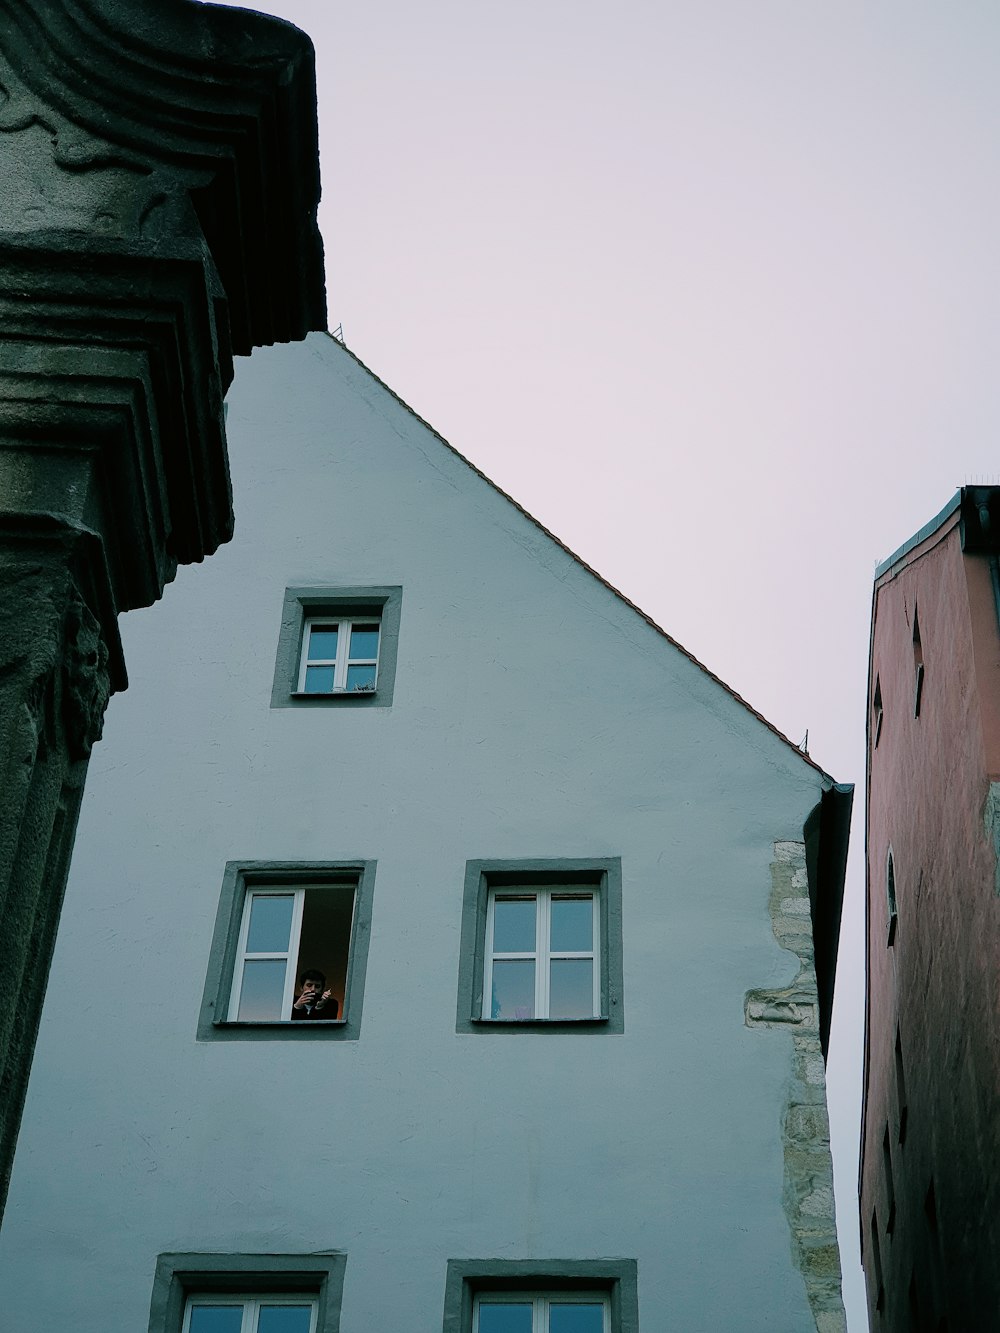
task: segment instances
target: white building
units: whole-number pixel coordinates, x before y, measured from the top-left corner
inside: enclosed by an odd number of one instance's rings
[[[79,1333],[573,1333],[794,1333],[843,1329],[820,1040],[828,1029],[850,795],[459,456],[330,336],[256,354],[239,372],[228,411],[238,536],[151,613],[129,615],[122,631],[135,685],[114,701],[92,765],[0,1244],[3,1333],[69,1328]],[[302,970],[320,969],[330,998],[321,1019],[292,1020]]]

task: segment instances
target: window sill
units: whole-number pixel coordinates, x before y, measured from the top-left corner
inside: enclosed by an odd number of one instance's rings
[[[502,1019],[474,1018],[470,1020],[477,1028],[485,1029],[555,1031],[605,1027],[609,1022],[609,1016],[602,1016],[571,1019]]]
[[[354,700],[375,698],[378,693],[378,690],[340,690],[336,691],[290,691],[290,698],[297,700],[322,700],[326,701],[347,699]]]
[[[346,1027],[348,1020],[344,1018],[337,1019],[283,1020],[264,1021],[214,1020],[212,1026],[216,1028],[229,1029],[259,1029],[280,1030],[288,1028],[311,1027]]]

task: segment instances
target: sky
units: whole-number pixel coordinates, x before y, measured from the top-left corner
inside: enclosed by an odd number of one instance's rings
[[[868,1329],[858,1251],[857,1168],[864,999],[864,734],[872,571],[968,481],[997,481],[1000,326],[1000,5],[984,2],[761,0],[505,0],[405,0],[268,0],[249,6],[295,21],[316,42],[329,317],[350,348],[441,434],[790,737],[837,779],[858,784],[828,1075],[839,1224],[850,1333]]]

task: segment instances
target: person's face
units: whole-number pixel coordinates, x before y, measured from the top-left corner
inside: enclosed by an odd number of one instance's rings
[[[312,979],[304,981],[302,993],[307,995],[310,994],[317,994],[320,990],[320,983]]]

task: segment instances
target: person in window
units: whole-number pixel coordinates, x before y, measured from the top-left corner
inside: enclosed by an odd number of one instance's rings
[[[300,978],[300,992],[293,1005],[291,1015],[292,1020],[322,1019],[336,1019],[339,1011],[339,1003],[332,995],[332,991],[326,987],[326,976],[319,970],[311,969],[303,972]]]

